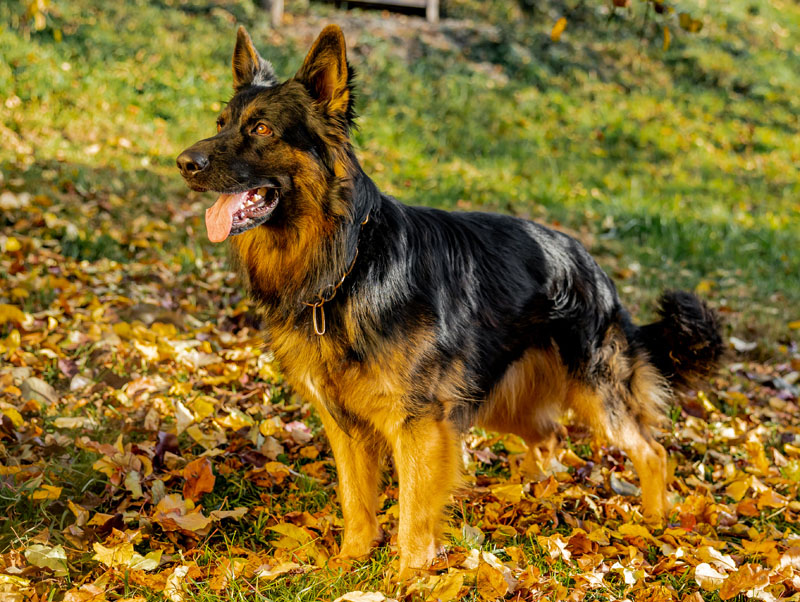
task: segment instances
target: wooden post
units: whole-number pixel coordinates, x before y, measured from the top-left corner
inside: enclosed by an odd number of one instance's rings
[[[433,23],[438,22],[439,18],[439,0],[427,0],[426,5],[426,18],[428,22]]]
[[[284,0],[262,0],[262,5],[264,9],[269,9],[272,26],[276,28],[282,25],[284,9]]]

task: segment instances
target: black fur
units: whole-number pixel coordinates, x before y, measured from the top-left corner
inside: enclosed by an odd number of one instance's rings
[[[652,362],[669,380],[674,387],[683,388],[696,384],[698,380],[708,376],[718,364],[724,353],[724,344],[722,340],[718,315],[696,296],[684,291],[668,291],[663,294],[659,302],[658,313],[661,319],[656,322],[644,326],[639,329],[638,336],[648,351]]]

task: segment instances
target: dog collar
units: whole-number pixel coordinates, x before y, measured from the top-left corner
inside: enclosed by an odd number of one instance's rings
[[[353,258],[349,266],[340,279],[335,285],[330,284],[323,288],[318,294],[317,299],[313,302],[302,302],[304,305],[312,308],[312,321],[315,334],[321,336],[325,334],[326,330],[326,321],[325,317],[324,304],[330,301],[335,297],[338,290],[352,271],[358,256],[358,246],[356,246],[355,253]],[[364,226],[369,220],[369,212],[361,224],[362,231]]]

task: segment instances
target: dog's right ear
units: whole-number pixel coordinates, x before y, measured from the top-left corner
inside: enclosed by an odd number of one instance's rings
[[[277,80],[272,65],[261,57],[253,44],[251,39],[244,27],[240,26],[237,33],[237,38],[232,61],[234,90],[237,92],[249,85],[270,86],[277,84]]]

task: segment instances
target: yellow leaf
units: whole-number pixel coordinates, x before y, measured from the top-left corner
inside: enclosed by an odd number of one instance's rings
[[[217,510],[210,512],[210,518],[217,520],[221,520],[227,518],[233,518],[238,519],[244,516],[248,512],[248,508],[244,507],[237,507],[233,510]]]
[[[736,502],[739,502],[744,496],[750,488],[751,480],[750,478],[735,480],[726,487],[726,494]]]
[[[787,505],[788,501],[785,497],[777,493],[773,489],[769,489],[758,496],[757,507],[762,510],[765,508],[781,508]]]
[[[768,475],[770,466],[768,461],[761,441],[755,436],[751,435],[745,443],[745,448],[748,454],[751,465],[762,475]]]
[[[509,591],[509,585],[502,571],[488,563],[481,561],[478,567],[476,577],[476,587],[481,598],[489,600],[495,600],[499,598],[503,598]]]
[[[0,574],[0,585],[7,585],[15,587],[27,587],[30,585],[30,581],[26,579],[19,577],[11,575],[4,574]]]
[[[441,575],[431,591],[430,599],[447,600],[457,600],[459,592],[463,586],[464,578],[464,573],[459,571]]]
[[[702,295],[706,295],[711,292],[712,288],[715,286],[715,282],[710,280],[701,280],[695,287],[695,293]],[[665,33],[665,50],[669,43],[669,36],[668,29],[665,25],[664,29]]]
[[[155,570],[159,566],[162,554],[162,550],[154,550],[143,556],[137,553],[134,554],[128,566],[133,570],[150,571]]]
[[[22,325],[26,320],[25,313],[16,306],[7,304],[0,304],[0,326],[8,322],[12,322],[18,325]]]
[[[667,51],[669,49],[671,41],[671,34],[669,28],[666,26],[664,26],[663,31],[663,51]]]
[[[284,562],[274,567],[266,566],[262,567],[256,572],[255,577],[259,579],[264,579],[268,581],[272,581],[279,576],[291,572],[296,571],[301,568],[299,564],[292,562]]]
[[[152,362],[158,361],[159,355],[157,346],[141,342],[142,341],[134,340],[133,345],[142,355],[145,360]]]
[[[523,440],[519,437],[515,435],[507,435],[503,440],[503,445],[508,453],[524,453],[528,451],[528,447]]]
[[[216,419],[217,424],[223,427],[229,428],[233,430],[238,430],[242,428],[252,426],[254,423],[253,419],[242,411],[235,408],[228,408],[228,415]]]
[[[18,410],[9,404],[4,403],[0,401],[0,413],[8,417],[11,421],[14,427],[18,428],[24,424],[24,420]]]
[[[117,322],[112,326],[113,332],[123,339],[130,339],[133,335],[131,327],[127,322]]]
[[[551,31],[550,37],[553,42],[558,42],[565,29],[567,24],[567,20],[565,17],[561,17],[555,24]]]
[[[211,522],[210,518],[204,516],[201,511],[196,511],[183,516],[177,516],[172,518],[178,526],[182,529],[193,532],[202,533],[208,526]]]
[[[214,413],[216,405],[216,399],[210,396],[202,395],[192,401],[189,405],[194,414],[196,422],[199,422]],[[191,383],[185,383],[189,385],[189,390],[191,390]]]
[[[311,536],[306,531],[299,527],[290,523],[281,523],[268,528],[269,529],[294,540],[300,545],[311,541]]]
[[[498,485],[494,485],[490,487],[492,493],[498,500],[515,504],[520,502],[524,494],[522,484],[500,484]]]
[[[796,320],[788,323],[788,325],[789,329],[794,330],[800,330],[800,320]]]
[[[537,540],[540,546],[548,552],[551,558],[555,559],[561,557],[565,560],[569,560],[571,557],[571,552],[565,548],[567,548],[568,542],[563,539],[560,534],[556,533],[548,537],[538,535]]]
[[[41,488],[33,492],[32,497],[33,500],[54,500],[59,498],[62,491],[62,487],[58,487],[49,485],[42,485]]]
[[[284,428],[284,424],[279,416],[275,416],[264,420],[259,425],[259,432],[266,437],[271,436],[278,432],[282,431]]]
[[[720,588],[719,597],[723,600],[728,600],[744,592],[755,590],[763,589],[770,584],[769,569],[764,568],[754,564],[746,564],[730,575],[730,578],[725,581]],[[752,595],[747,597],[758,597]]]
[[[124,566],[128,566],[135,553],[133,543],[127,542],[114,547],[106,547],[97,542],[92,545],[95,552],[93,559],[109,567]]]
[[[650,541],[657,545],[660,543],[654,538],[646,527],[639,525],[626,523],[621,525],[617,530],[623,536],[639,537]]]
[[[5,248],[6,252],[15,252],[21,250],[21,245],[18,239],[14,237],[7,237]]]
[[[185,579],[190,567],[185,565],[181,565],[176,567],[167,579],[166,583],[163,590],[163,594],[172,602],[183,602],[185,599],[184,592],[185,594]]]

